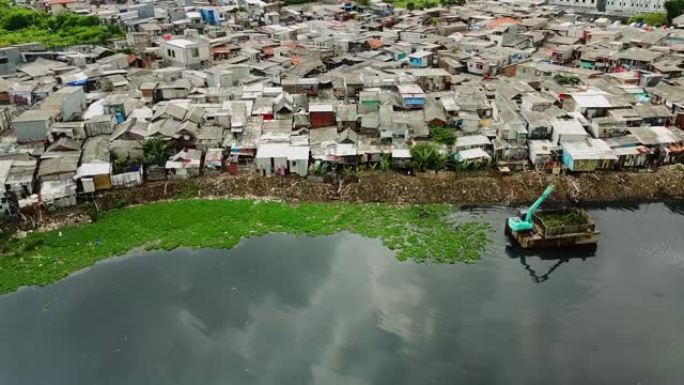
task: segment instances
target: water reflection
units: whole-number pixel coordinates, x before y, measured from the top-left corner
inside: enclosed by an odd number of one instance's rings
[[[479,383],[483,384],[678,383],[684,376],[684,336],[678,332],[684,319],[680,293],[684,290],[683,239],[679,234],[684,218],[663,205],[646,205],[634,212],[608,209],[592,211],[603,236],[594,254],[582,254],[574,250],[522,254],[510,248],[500,229],[508,209],[478,210],[473,214],[494,224],[493,242],[482,261],[472,265],[430,265],[398,262],[380,242],[345,233],[330,237],[311,238],[276,235],[245,241],[233,250],[179,250],[153,253],[106,262],[45,288],[30,288],[0,298],[0,384],[412,384]]]
[[[506,255],[513,259],[518,259],[523,267],[528,273],[533,282],[538,283],[542,283],[548,280],[553,272],[563,264],[575,260],[579,260],[584,261],[588,258],[594,257],[597,249],[596,245],[581,246],[563,249],[526,250],[508,244],[505,248]],[[544,261],[555,261],[550,267],[546,266],[542,268],[543,273],[540,274],[533,265],[537,259]]]

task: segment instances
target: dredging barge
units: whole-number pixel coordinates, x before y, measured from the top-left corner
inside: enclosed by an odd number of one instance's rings
[[[540,205],[554,191],[554,185],[550,185],[526,212],[522,212],[520,216],[508,218],[505,228],[506,234],[514,240],[520,247],[525,249],[557,247],[588,246],[596,245],[599,233],[590,215],[584,210],[578,208],[562,210],[552,210],[536,212]]]

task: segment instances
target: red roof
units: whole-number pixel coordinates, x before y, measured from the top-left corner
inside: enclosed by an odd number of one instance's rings
[[[79,1],[80,0],[48,0],[47,3],[49,5],[55,5],[64,4],[75,3]]]
[[[487,24],[487,28],[492,29],[493,29],[506,24],[518,24],[521,22],[517,19],[516,19],[509,17],[502,17],[493,20]]]
[[[377,38],[369,38],[367,41],[367,42],[372,49],[377,49],[383,46],[382,40]]]

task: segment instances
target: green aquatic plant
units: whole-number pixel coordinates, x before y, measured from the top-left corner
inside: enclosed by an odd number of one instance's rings
[[[348,231],[372,238],[379,238],[385,246],[395,251],[398,259],[441,263],[472,262],[478,259],[488,240],[488,225],[480,222],[450,223],[445,219],[452,209],[449,205],[404,205],[333,203],[304,203],[292,204],[270,201],[238,200],[181,200],[128,207],[104,213],[94,223],[47,232],[29,234],[25,239],[7,241],[0,259],[0,292],[12,291],[23,285],[46,285],[105,258],[124,254],[137,246],[152,249],[171,249],[179,247],[194,247],[231,248],[243,238],[256,237],[270,233],[285,233],[314,236]]]

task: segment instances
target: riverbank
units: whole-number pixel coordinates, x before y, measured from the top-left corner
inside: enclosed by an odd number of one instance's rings
[[[45,215],[26,218],[21,223],[3,226],[4,233],[13,232],[18,229],[44,231],[91,222],[91,218],[112,209],[164,200],[196,198],[244,198],[269,199],[290,202],[335,202],[403,204],[442,204],[474,206],[495,205],[523,205],[532,203],[550,183],[555,182],[557,188],[546,203],[554,204],[583,205],[620,203],[642,203],[684,198],[684,165],[661,167],[656,172],[609,172],[554,176],[546,172],[528,171],[502,176],[494,172],[457,174],[450,172],[441,172],[436,175],[407,176],[398,173],[377,171],[362,173],[358,182],[344,184],[315,182],[304,178],[264,177],[253,174],[234,176],[224,174],[204,176],[183,181],[154,182],[131,188],[106,191],[95,197],[93,202]]]
[[[118,209],[105,213],[93,223],[45,232],[32,232],[22,239],[14,239],[5,244],[0,257],[0,293],[12,291],[23,285],[45,285],[90,265],[101,259],[124,254],[136,247],[151,249],[171,249],[179,247],[208,248],[231,248],[245,237],[256,237],[269,233],[286,233],[311,236],[332,234],[342,231],[348,231],[372,238],[379,238],[385,246],[397,252],[397,258],[444,263],[477,261],[487,241],[487,225],[475,222],[449,224],[445,216],[452,211],[449,205],[406,205],[327,203],[309,203],[291,204],[273,201],[239,200],[194,200],[152,203]]]
[[[456,205],[519,205],[533,202],[550,183],[556,182],[556,190],[548,201],[577,204],[590,203],[647,202],[684,197],[684,166],[678,165],[661,168],[654,172],[608,172],[555,176],[545,172],[519,172],[504,176],[493,173],[477,174],[440,173],[434,176],[409,176],[391,172],[370,172],[362,175],[357,183],[336,184],[315,182],[300,178],[265,177],[254,175],[229,176],[225,174],[198,178],[185,181],[148,184],[136,188],[110,191],[99,197],[98,203],[105,208],[122,204],[137,204],[164,199],[203,197],[229,197],[236,198],[249,197],[270,198],[289,201],[311,201],[318,202],[333,201],[370,203],[375,202],[398,204],[435,204],[444,203]]]

